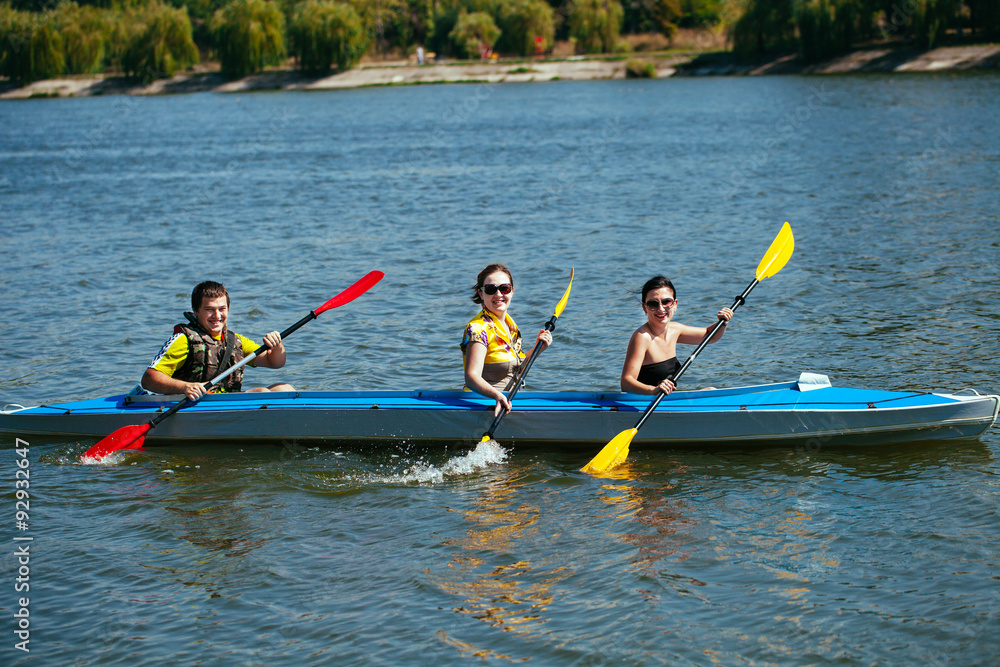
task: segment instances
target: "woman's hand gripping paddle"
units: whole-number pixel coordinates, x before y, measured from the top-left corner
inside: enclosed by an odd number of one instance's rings
[[[666,394],[659,393],[646,409],[634,427],[619,433],[586,465],[580,471],[588,473],[603,473],[614,468],[627,458],[630,444],[638,431]],[[791,256],[794,249],[794,238],[790,226],[786,221],[757,267],[756,277],[735,301],[731,308],[734,311],[745,302],[745,298],[761,280],[774,275],[783,268]],[[671,379],[676,382],[687,369],[723,324],[723,320],[719,320],[708,332],[703,340]]]
[[[148,432],[161,422],[179,410],[195,402],[187,397],[145,424],[121,427],[92,446],[81,456],[85,459],[94,459],[99,461],[112,452],[123,449],[140,449]],[[344,291],[332,298],[281,333],[282,340],[322,313],[350,302],[357,298],[369,290],[384,277],[384,272],[372,271]],[[241,367],[254,359],[269,348],[261,346],[237,363],[204,384],[206,392]]]
[[[536,344],[532,353],[523,368],[519,373],[508,396],[508,400],[512,400],[522,385],[527,374],[543,346]],[[557,320],[561,316],[569,297],[575,272],[571,267],[570,282],[564,294],[556,306],[552,317],[545,323],[544,328],[549,331],[553,331]],[[496,417],[487,432],[483,436],[480,442],[486,442],[492,439],[496,429],[507,412],[505,408],[501,408],[501,412]]]

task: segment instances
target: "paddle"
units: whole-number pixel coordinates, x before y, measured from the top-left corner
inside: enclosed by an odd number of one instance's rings
[[[602,473],[615,467],[627,458],[630,443],[646,420],[653,412],[665,395],[661,391],[646,409],[634,427],[618,434],[586,465],[580,471],[588,473]],[[735,301],[731,308],[734,311],[745,302],[745,299],[759,282],[765,278],[775,275],[786,264],[794,249],[794,238],[790,226],[786,221],[757,267],[756,277]],[[708,332],[702,341],[671,379],[676,382],[693,362],[723,324],[724,320],[719,320]]]
[[[95,459],[99,461],[112,452],[123,449],[140,449],[148,432],[177,411],[196,402],[186,397],[166,411],[159,414],[146,424],[121,427],[101,440],[84,452],[83,457]],[[280,334],[283,340],[323,312],[351,302],[369,290],[384,277],[384,272],[372,271],[347,289],[329,300]],[[203,385],[206,391],[255,358],[267,349],[267,346],[260,346],[242,360]]]
[[[541,350],[543,346],[536,344],[532,353],[518,375],[508,396],[508,400],[512,401],[514,397],[524,382],[525,377]],[[572,286],[575,270],[571,268],[570,282],[564,294],[556,306],[552,317],[545,323],[544,328],[549,331],[553,331],[557,320],[565,308]],[[482,437],[481,442],[486,442],[492,439],[496,429],[507,412],[506,408],[501,408],[500,414],[496,416],[488,431]]]

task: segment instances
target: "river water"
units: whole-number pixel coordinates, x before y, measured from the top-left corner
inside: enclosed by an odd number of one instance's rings
[[[285,380],[304,390],[459,388],[461,330],[476,309],[468,298],[476,272],[491,260],[510,264],[518,284],[511,312],[527,332],[547,321],[575,266],[576,280],[552,346],[533,367],[529,389],[616,390],[625,344],[643,316],[631,290],[661,272],[678,285],[678,322],[705,325],[752,280],[757,263],[785,220],[793,225],[797,250],[785,269],[756,288],[721,342],[704,351],[685,378],[688,387],[792,380],[802,371],[826,373],[838,385],[891,389],[1000,391],[997,286],[1000,275],[1000,75],[988,74],[724,78],[376,88],[334,92],[33,100],[0,104],[0,273],[4,291],[0,402],[28,405],[100,396],[129,390],[185,309],[196,281],[221,279],[233,295],[231,326],[254,337],[284,328],[374,268],[387,275],[370,293],[306,326],[289,339],[286,368],[248,371],[249,384]],[[435,451],[199,445],[127,454],[104,466],[81,466],[76,458],[91,442],[29,442],[30,525],[15,530],[14,438],[2,439],[7,503],[0,603],[3,664],[715,664],[990,664],[1000,652],[1000,431],[995,427],[978,442],[865,449],[664,451],[634,443],[629,461],[612,480],[583,476],[579,451],[521,450],[505,441],[501,424],[498,444],[461,456]],[[30,544],[29,593],[17,592],[18,546]],[[15,611],[30,609],[30,652],[18,650]]]

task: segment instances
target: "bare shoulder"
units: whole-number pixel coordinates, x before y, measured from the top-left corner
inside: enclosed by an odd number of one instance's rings
[[[628,343],[623,368],[623,376],[628,373],[638,373],[638,367],[646,356],[651,344],[652,338],[647,326],[643,325],[636,329],[631,336]]]
[[[668,329],[668,337],[676,338],[682,335],[689,334],[696,334],[700,332],[703,336],[704,329],[691,326],[675,322],[670,322]]]
[[[626,359],[644,359],[647,353],[653,345],[653,334],[645,324],[635,330],[631,336],[628,343],[626,354]]]
[[[636,329],[631,336],[630,341],[630,347],[637,344],[647,346],[653,337],[652,333],[647,324],[643,324]]]

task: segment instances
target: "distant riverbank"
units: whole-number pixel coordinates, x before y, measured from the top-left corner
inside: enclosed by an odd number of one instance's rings
[[[511,61],[436,63],[420,66],[406,61],[365,64],[345,72],[323,76],[308,75],[293,69],[273,69],[238,80],[228,80],[218,71],[205,67],[146,84],[120,76],[92,75],[39,81],[22,87],[0,80],[0,99],[110,95],[158,95],[207,91],[228,92],[279,90],[321,90],[355,88],[368,86],[482,82],[489,83],[575,80],[624,79],[629,59],[652,63],[658,78],[677,76],[796,74],[829,74],[863,72],[928,72],[1000,69],[1000,44],[983,45],[942,47],[928,51],[894,48],[866,48],[820,64],[805,65],[797,55],[788,55],[750,65],[738,63],[729,52],[678,55],[634,54],[627,57],[605,58],[573,57],[561,60],[523,60]]]

